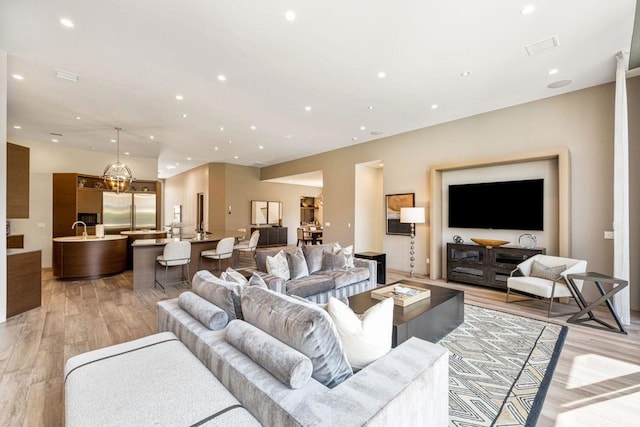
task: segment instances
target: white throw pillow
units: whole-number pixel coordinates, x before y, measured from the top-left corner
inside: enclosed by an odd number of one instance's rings
[[[221,279],[229,281],[233,281],[240,284],[244,286],[248,284],[248,279],[243,275],[239,272],[235,270],[230,267],[228,267],[225,272],[224,271],[221,275]]]
[[[290,273],[286,257],[283,251],[281,250],[273,257],[267,256],[266,260],[266,264],[267,272],[283,279],[286,281],[290,280]]]
[[[345,255],[346,263],[344,267],[345,269],[349,269],[354,267],[354,251],[353,244],[343,248],[338,242],[331,243],[334,255],[342,251],[343,254]]]
[[[349,363],[352,367],[361,369],[391,351],[394,301],[390,298],[384,300],[370,308],[360,316],[356,315],[346,304],[331,296],[326,309],[333,320],[342,342]]]

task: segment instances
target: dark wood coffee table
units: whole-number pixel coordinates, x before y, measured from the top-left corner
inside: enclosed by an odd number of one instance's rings
[[[461,324],[464,320],[464,292],[437,286],[424,284],[408,280],[402,280],[393,284],[406,284],[431,290],[431,297],[404,307],[394,305],[393,328],[392,346],[395,347],[413,336],[435,343]],[[348,297],[350,306],[354,312],[361,314],[380,301],[371,298],[371,290]]]

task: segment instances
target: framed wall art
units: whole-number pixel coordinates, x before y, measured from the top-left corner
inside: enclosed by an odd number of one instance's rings
[[[411,225],[408,223],[400,223],[400,209],[403,207],[415,207],[415,193],[404,193],[402,194],[396,194],[386,195],[386,234],[397,235],[404,235],[411,236]]]

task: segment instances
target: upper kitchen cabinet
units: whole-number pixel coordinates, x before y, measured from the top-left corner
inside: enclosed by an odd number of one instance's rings
[[[62,237],[74,234],[70,227],[76,221],[83,221],[87,226],[88,234],[95,234],[95,224],[106,224],[115,217],[123,217],[121,226],[122,230],[129,230],[137,227],[150,228],[156,228],[160,225],[161,185],[159,181],[150,181],[136,180],[129,191],[121,194],[120,200],[128,196],[128,204],[118,203],[114,205],[105,202],[113,201],[116,193],[106,190],[101,177],[83,174],[71,173],[53,173],[53,237]],[[83,232],[83,227],[77,227],[74,233],[79,234]],[[117,232],[116,228],[107,230],[107,232]],[[153,199],[150,205],[147,199]]]
[[[29,218],[29,192],[30,162],[30,148],[17,145],[11,143],[7,143],[7,200],[6,215],[8,219],[23,218]]]

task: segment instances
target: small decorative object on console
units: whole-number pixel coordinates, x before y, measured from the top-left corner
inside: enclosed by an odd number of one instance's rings
[[[475,238],[471,238],[472,241],[480,245],[485,246],[488,248],[500,246],[510,243],[509,241],[499,240],[487,239]]]
[[[452,239],[452,242],[460,244],[465,242],[464,241],[462,237],[458,235],[454,235]]]
[[[371,291],[371,298],[381,300],[388,298],[393,298],[394,304],[400,306],[404,307],[419,301],[430,297],[431,291],[427,289],[422,288],[409,285],[399,281],[398,283]]]
[[[537,243],[537,238],[532,234],[526,233],[519,236],[519,240],[518,241],[520,246],[524,248],[530,249],[536,247]]]

